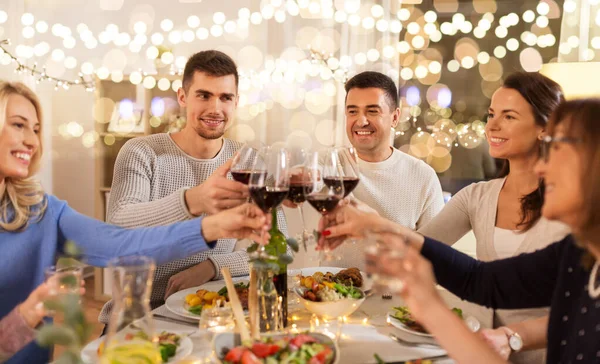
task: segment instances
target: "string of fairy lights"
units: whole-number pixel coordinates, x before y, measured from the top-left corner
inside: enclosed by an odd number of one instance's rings
[[[330,19],[337,23],[385,33],[399,34],[404,30],[410,41],[404,40],[365,52],[358,52],[345,62],[327,51],[311,49],[307,58],[313,60],[322,60],[325,68],[337,73],[336,80],[344,80],[348,73],[335,67],[343,64],[348,71],[352,64],[363,65],[367,62],[375,62],[381,59],[390,59],[399,54],[406,54],[411,48],[416,51],[426,49],[430,41],[439,42],[443,36],[452,36],[458,33],[470,34],[479,39],[485,37],[492,28],[494,21],[499,20],[493,32],[497,39],[506,38],[509,28],[518,24],[521,18],[525,22],[547,30],[538,36],[528,31],[522,33],[521,42],[530,46],[546,47],[555,45],[556,39],[547,26],[551,10],[548,4],[542,0],[536,7],[537,14],[532,10],[526,10],[520,18],[515,12],[496,19],[491,12],[484,13],[476,25],[457,12],[451,21],[438,23],[438,15],[432,9],[422,14],[421,24],[412,19],[414,9],[402,8],[390,16],[381,5],[373,4],[368,14],[359,14],[360,1],[346,1],[342,9],[335,9],[333,5],[322,1],[299,0],[291,1],[272,0],[263,5],[259,11],[252,12],[247,8],[239,9],[237,19],[227,19],[223,12],[215,12],[212,17],[212,24],[202,28],[199,17],[193,15],[187,18],[187,29],[174,29],[174,22],[167,18],[160,21],[161,31],[148,34],[148,25],[142,19],[133,24],[134,35],[120,29],[114,24],[109,24],[96,35],[83,22],[76,27],[80,39],[88,49],[93,49],[100,45],[113,43],[118,47],[128,46],[130,51],[144,53],[148,59],[154,59],[170,67],[170,74],[180,74],[187,58],[181,56],[176,57],[170,49],[164,50],[166,42],[174,46],[180,43],[220,36],[270,20],[281,23],[289,16],[294,17],[309,14],[320,14],[321,19]],[[58,89],[80,84],[87,88],[94,87],[87,82],[82,82],[82,77],[96,76],[101,79],[110,79],[117,83],[124,79],[122,71],[109,69],[103,66],[96,68],[88,61],[81,62],[59,49],[54,49],[51,57],[55,60],[64,60],[66,68],[71,69],[80,64],[77,80],[67,80],[45,75],[44,79],[52,78],[57,80]],[[25,39],[34,39],[37,35],[49,32],[56,37],[61,38],[65,49],[74,49],[77,45],[75,35],[69,27],[58,23],[50,25],[43,20],[38,20],[29,12],[21,15],[22,34]],[[23,72],[29,58],[45,56],[49,51],[48,43],[42,42],[35,46],[17,45],[15,54],[0,60],[0,64],[15,63],[17,70]],[[160,79],[149,73],[132,71],[127,79],[134,84],[142,83],[146,88],[168,89],[173,84],[166,78]],[[460,61],[453,59],[446,63],[448,70],[454,73],[459,67],[470,68],[479,61],[483,64],[489,56],[483,51],[481,57],[467,57]],[[494,55],[500,59],[509,51],[516,51],[519,47],[519,39],[509,38],[505,45],[498,45],[494,50]],[[427,70],[422,67],[409,68],[403,67],[402,79],[420,79]],[[0,23],[6,22],[8,15],[0,10]],[[439,69],[435,62],[430,71]],[[277,77],[278,72],[271,72]],[[330,73],[324,72],[327,78]],[[144,46],[148,47],[142,52]]]
[[[82,73],[79,73],[79,79],[73,80],[62,78],[54,77],[47,74],[45,67],[38,68],[37,63],[34,63],[32,67],[22,62],[7,49],[7,48],[11,43],[9,39],[0,40],[0,53],[5,57],[10,58],[11,63],[15,63],[15,72],[19,74],[27,74],[35,78],[36,83],[40,83],[46,81],[54,84],[57,91],[60,88],[67,90],[73,86],[82,86],[88,91],[94,91],[94,83],[92,80],[86,79]]]

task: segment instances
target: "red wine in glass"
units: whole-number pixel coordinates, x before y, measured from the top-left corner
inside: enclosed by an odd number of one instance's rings
[[[311,187],[310,185],[302,184],[290,184],[289,191],[287,198],[295,204],[300,204],[306,201],[305,191],[308,187],[309,190]]]
[[[306,197],[306,201],[308,201],[310,205],[323,215],[325,215],[335,209],[341,199],[339,196],[323,195],[310,195]]]
[[[260,174],[265,175],[261,178],[264,179],[266,176],[266,172],[258,172],[250,170],[237,170],[229,172],[232,174],[233,179],[241,183],[248,185],[251,178],[254,174],[258,175]]]
[[[355,188],[359,182],[359,177],[352,177],[344,176],[341,183],[343,183],[344,191],[344,197],[348,196]],[[339,189],[340,183],[340,179],[336,177],[324,177],[323,180],[328,187],[332,189]]]
[[[249,189],[250,195],[256,204],[263,212],[267,213],[272,209],[280,205],[286,197],[288,195],[289,189],[288,187],[250,187]]]

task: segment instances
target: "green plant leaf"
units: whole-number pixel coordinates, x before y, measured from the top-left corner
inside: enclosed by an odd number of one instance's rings
[[[60,327],[53,325],[45,325],[37,332],[36,336],[36,340],[39,344],[41,346],[47,347],[53,345],[70,346],[79,344],[79,340],[75,332],[70,328],[64,327]]]
[[[83,362],[79,356],[78,353],[71,351],[66,351],[53,363],[56,364],[83,364]]]
[[[314,230],[313,233],[314,236],[316,241],[318,242],[322,234],[320,234],[322,233],[316,230]]]
[[[279,256],[279,262],[282,264],[289,264],[293,262],[293,257],[288,254],[283,254]]]
[[[254,243],[248,247],[247,250],[248,253],[252,253],[257,251],[259,246],[257,243]]]
[[[43,302],[44,304],[45,309],[52,311],[58,311],[62,312],[64,309],[64,305],[62,300],[58,298],[53,298],[55,299],[48,299]]]
[[[296,239],[292,238],[288,238],[287,241],[288,246],[290,246],[290,247],[294,252],[298,252],[299,250],[299,245]]]

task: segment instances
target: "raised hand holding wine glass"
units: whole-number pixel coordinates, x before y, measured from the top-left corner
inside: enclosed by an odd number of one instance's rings
[[[262,147],[255,159],[248,184],[250,195],[253,201],[265,214],[269,214],[271,210],[278,207],[288,195],[290,182],[289,167],[289,157],[287,152],[284,148]],[[261,246],[261,252],[265,248]]]
[[[256,157],[261,149],[265,147],[263,143],[256,141],[246,143],[238,150],[233,159],[230,171],[234,180],[248,185],[249,183]]]
[[[343,175],[339,163],[338,153],[332,148],[311,153],[307,159],[306,169],[308,174],[309,182],[305,189],[305,196],[310,205],[323,215],[327,214],[334,210],[338,204],[344,197],[344,192]],[[321,251],[321,260],[331,261],[337,259],[326,244]]]

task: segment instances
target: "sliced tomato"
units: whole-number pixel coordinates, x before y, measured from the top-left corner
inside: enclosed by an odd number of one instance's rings
[[[239,363],[241,361],[243,353],[248,350],[245,347],[241,346],[232,349],[227,353],[224,359],[229,362],[235,363]]]
[[[292,345],[298,348],[307,343],[311,343],[316,342],[318,341],[313,337],[309,335],[301,334],[299,334],[290,341],[290,345]]]
[[[128,340],[133,340],[134,338],[134,334],[132,333],[127,333],[125,336],[125,340],[130,341]]]
[[[324,364],[326,363],[328,358],[332,353],[331,347],[325,346],[325,348],[320,352],[316,355],[312,357],[309,363],[310,364]]]
[[[280,349],[281,348],[277,345],[273,344],[261,343],[255,343],[252,347],[252,352],[259,358],[265,358],[271,355],[273,355],[277,353]]]
[[[241,362],[241,364],[260,364],[263,362],[258,358],[252,352],[248,350],[249,351],[245,351],[242,355]]]

